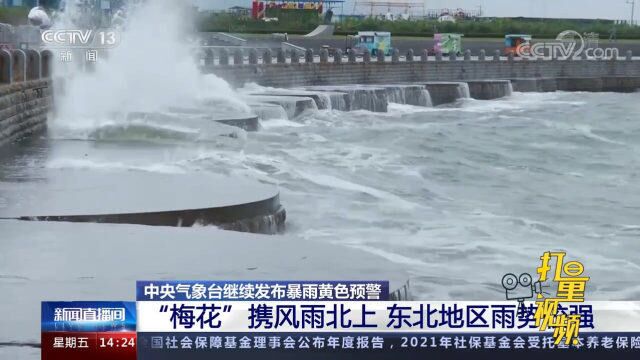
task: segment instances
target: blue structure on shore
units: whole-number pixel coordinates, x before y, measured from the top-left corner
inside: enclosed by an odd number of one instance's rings
[[[5,7],[27,7],[31,8],[39,5],[48,8],[58,8],[61,0],[0,0],[0,6]]]
[[[2,0],[1,2],[3,7],[22,7],[20,6],[27,7],[32,7],[37,6],[38,1],[36,0]]]

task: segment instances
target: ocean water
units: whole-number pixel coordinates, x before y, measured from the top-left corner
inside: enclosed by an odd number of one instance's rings
[[[515,93],[504,99],[489,101],[463,99],[453,105],[433,108],[390,103],[387,113],[311,109],[293,120],[285,109],[270,109],[260,132],[248,133],[185,114],[172,113],[171,107],[199,108],[200,113],[238,116],[250,113],[246,94],[239,94],[217,76],[200,74],[185,39],[184,18],[175,1],[161,0],[131,11],[129,25],[124,27],[123,42],[90,74],[73,67],[56,67],[54,74],[68,77],[64,93],[56,97],[56,109],[47,137],[0,155],[0,181],[46,181],[50,173],[78,168],[104,172],[135,171],[200,175],[204,172],[241,176],[278,186],[288,214],[288,235],[356,248],[386,258],[410,271],[413,295],[418,299],[495,299],[502,291],[500,280],[505,273],[535,272],[541,253],[550,250],[566,250],[571,258],[582,260],[591,279],[588,294],[589,299],[640,299],[640,260],[640,184],[639,180],[640,131],[640,94],[586,93]],[[167,53],[151,63],[139,60],[148,53]],[[136,111],[152,115],[137,119],[128,117]],[[72,17],[63,18],[55,26],[64,26]],[[261,89],[256,86],[244,88],[247,94]],[[320,108],[341,109],[345,104],[336,104]],[[333,101],[328,92],[322,99]]]
[[[463,100],[452,107],[424,108],[393,104],[386,115],[361,111],[349,113],[334,111],[311,114],[295,122],[265,121],[263,131],[250,135],[243,151],[214,157],[202,165],[210,169],[223,167],[279,185],[289,215],[288,230],[302,237],[347,245],[374,253],[406,266],[411,273],[414,295],[420,299],[492,299],[501,291],[500,280],[505,273],[534,272],[543,251],[566,250],[569,256],[582,261],[591,280],[587,297],[593,299],[640,299],[640,262],[638,256],[640,248],[640,93],[559,93],[516,93],[511,97],[495,101]]]
[[[486,101],[464,99],[450,106],[430,108],[390,104],[388,114],[360,111],[315,110],[295,119],[276,118],[262,121],[261,131],[223,140],[193,141],[207,136],[183,135],[210,131],[192,122],[167,127],[163,122],[156,131],[152,122],[145,123],[145,129],[122,127],[109,138],[92,137],[78,142],[77,132],[57,129],[39,150],[24,155],[19,166],[5,171],[19,177],[46,178],[46,172],[80,168],[98,171],[137,171],[199,175],[204,172],[231,174],[278,186],[287,212],[287,235],[351,247],[375,254],[402,266],[410,273],[413,295],[418,300],[488,300],[502,297],[501,277],[508,272],[534,274],[542,251],[567,250],[568,257],[582,261],[590,280],[586,298],[594,300],[640,300],[640,152],[640,93],[516,93],[505,99]]]

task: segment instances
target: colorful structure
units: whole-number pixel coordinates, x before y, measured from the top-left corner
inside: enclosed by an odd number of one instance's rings
[[[352,37],[352,48],[358,53],[368,52],[375,57],[379,51],[383,51],[385,55],[390,55],[392,50],[391,43],[391,33],[389,32],[363,31],[365,32],[358,32],[358,34]]]
[[[517,56],[520,54],[527,53],[531,45],[532,36],[527,34],[509,34],[505,36],[505,55],[514,54],[512,55]]]
[[[282,14],[284,11],[299,12],[322,14],[330,9],[337,4],[341,5],[346,1],[342,0],[254,0],[252,3],[252,17],[255,19],[261,19],[267,17],[275,17],[274,15]]]
[[[436,54],[440,54],[447,55],[452,53],[457,54],[461,54],[463,50],[462,45],[462,37],[465,35],[453,33],[438,33],[434,35],[434,46],[431,53]]]
[[[0,1],[0,6],[5,7],[33,7],[37,5],[37,1],[35,0],[4,0]]]

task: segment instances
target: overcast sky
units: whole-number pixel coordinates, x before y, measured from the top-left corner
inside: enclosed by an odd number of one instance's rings
[[[485,16],[518,16],[541,17],[572,18],[601,18],[623,20],[629,20],[631,13],[631,5],[627,4],[627,0],[426,0],[427,9],[448,8],[457,8],[476,9],[481,5]],[[251,0],[192,0],[200,7],[206,9],[220,9],[237,5],[251,7]],[[355,0],[346,0],[344,7],[344,14],[352,14]],[[638,19],[640,0],[636,0],[636,21]],[[361,12],[370,12],[362,7]],[[340,10],[336,10],[335,14],[340,14]],[[405,0],[411,2],[420,0]]]

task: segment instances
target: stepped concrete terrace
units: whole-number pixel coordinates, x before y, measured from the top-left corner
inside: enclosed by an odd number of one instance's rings
[[[286,212],[281,204],[278,189],[251,181],[223,176],[190,178],[157,174],[151,175],[140,172],[110,173],[59,171],[44,171],[33,176],[34,181],[13,181],[0,171],[0,218],[41,221],[116,223],[167,226],[215,225],[223,229],[266,234],[275,234],[284,230]],[[48,117],[53,105],[53,89],[50,77],[52,56],[51,51],[19,50],[4,50],[0,51],[0,154],[0,166],[14,168],[25,148],[34,147],[40,152],[65,151],[74,156],[86,156],[95,150],[87,141],[67,141],[52,139],[30,143],[46,131]],[[232,125],[250,131],[258,131],[259,123],[257,115],[221,117],[205,109],[173,109],[173,113],[134,113],[126,114],[128,120],[149,120],[161,124],[170,124],[178,121],[206,132],[209,138],[239,136]],[[117,129],[99,129],[99,135],[112,142],[109,131],[118,133]],[[119,152],[111,148],[107,153],[112,155],[135,150],[121,144]],[[103,153],[107,147],[101,146]]]
[[[246,95],[246,100],[256,111],[256,116],[221,118],[200,109],[175,109],[171,116],[156,114],[128,114],[129,117],[150,117],[170,122],[178,118],[193,121],[212,121],[236,126],[252,132],[259,129],[259,115],[272,111],[277,105],[288,118],[295,118],[309,110],[322,109],[386,111],[389,101],[421,106],[436,106],[451,103],[466,97],[483,100],[495,99],[510,95],[512,91],[635,91],[640,85],[640,63],[629,51],[624,58],[600,60],[582,58],[577,60],[547,59],[530,60],[494,55],[490,57],[483,52],[476,56],[467,51],[464,57],[430,57],[424,52],[417,57],[412,50],[402,57],[396,50],[389,58],[382,55],[372,58],[366,54],[360,59],[351,52],[344,55],[339,51],[331,57],[325,48],[316,56],[311,49],[301,56],[296,52],[250,50],[248,57],[222,48],[217,53],[209,52],[202,71],[215,73],[236,86],[254,83],[265,86],[294,89],[268,91]],[[184,203],[178,208],[149,202],[139,208],[95,209],[85,204],[52,207],[48,213],[31,209],[4,209],[2,215],[7,218],[46,220],[110,222],[156,225],[188,226],[198,223],[213,224],[236,230],[272,233],[283,230],[285,217],[276,190],[270,195],[219,206],[215,200],[196,206]],[[52,53],[48,51],[0,50],[0,144],[11,143],[46,128],[47,113],[51,110],[52,94],[50,77]],[[57,192],[58,204],[67,204],[74,188],[68,187]],[[37,192],[31,188],[27,191],[13,189],[15,194]],[[167,185],[159,184],[155,189],[165,193]],[[128,197],[127,192],[136,190],[129,187],[121,197]],[[97,192],[85,198],[97,199]],[[129,183],[142,185],[138,178]],[[247,194],[263,192],[248,190]],[[265,201],[269,203],[267,207],[260,205]],[[214,199],[221,194],[210,194]]]
[[[272,234],[283,231],[286,214],[279,200],[278,189],[239,178],[202,174],[198,176],[174,175],[131,171],[110,173],[106,172],[65,170],[47,172],[47,182],[0,182],[0,195],[7,205],[0,207],[0,218],[24,220],[137,224],[144,225],[188,227],[195,225],[216,225],[223,229],[257,233]]]

